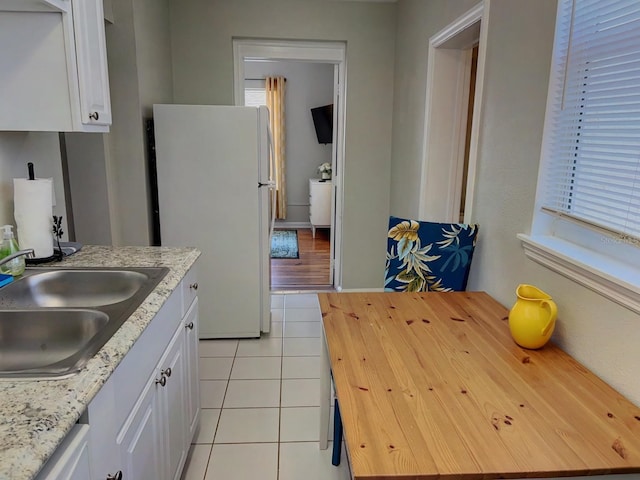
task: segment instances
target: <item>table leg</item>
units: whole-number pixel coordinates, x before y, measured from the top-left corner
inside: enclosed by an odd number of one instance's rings
[[[323,330],[321,337],[321,355],[320,388],[320,441],[319,443],[320,449],[324,450],[328,448],[328,438],[330,418],[331,386],[331,370],[327,344]]]

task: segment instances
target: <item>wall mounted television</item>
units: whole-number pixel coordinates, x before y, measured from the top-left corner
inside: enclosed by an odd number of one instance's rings
[[[327,144],[332,144],[333,128],[333,104],[332,104],[314,108],[312,108],[311,112],[315,128],[318,143]]]

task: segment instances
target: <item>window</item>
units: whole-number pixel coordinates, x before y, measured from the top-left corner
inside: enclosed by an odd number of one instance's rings
[[[244,93],[245,95],[245,99],[244,106],[252,106],[254,107],[266,105],[266,92],[265,87],[245,87]]]
[[[602,1],[598,0],[560,0],[549,88],[540,174],[531,236],[521,236],[528,256],[640,312],[640,4],[635,0]]]

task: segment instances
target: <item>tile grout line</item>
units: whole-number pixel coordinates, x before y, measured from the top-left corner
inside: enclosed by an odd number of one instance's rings
[[[280,479],[281,444],[282,426],[282,400],[283,378],[284,343],[284,334],[286,318],[286,294],[283,300],[283,305],[282,326],[280,352],[280,394],[278,414],[278,436],[277,451],[276,474],[276,480]]]

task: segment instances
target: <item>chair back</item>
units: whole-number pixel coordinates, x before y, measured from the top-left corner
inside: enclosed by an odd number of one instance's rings
[[[419,221],[391,216],[389,220],[385,274],[385,291],[407,292],[430,291],[465,291],[479,226],[474,224],[440,223]]]

